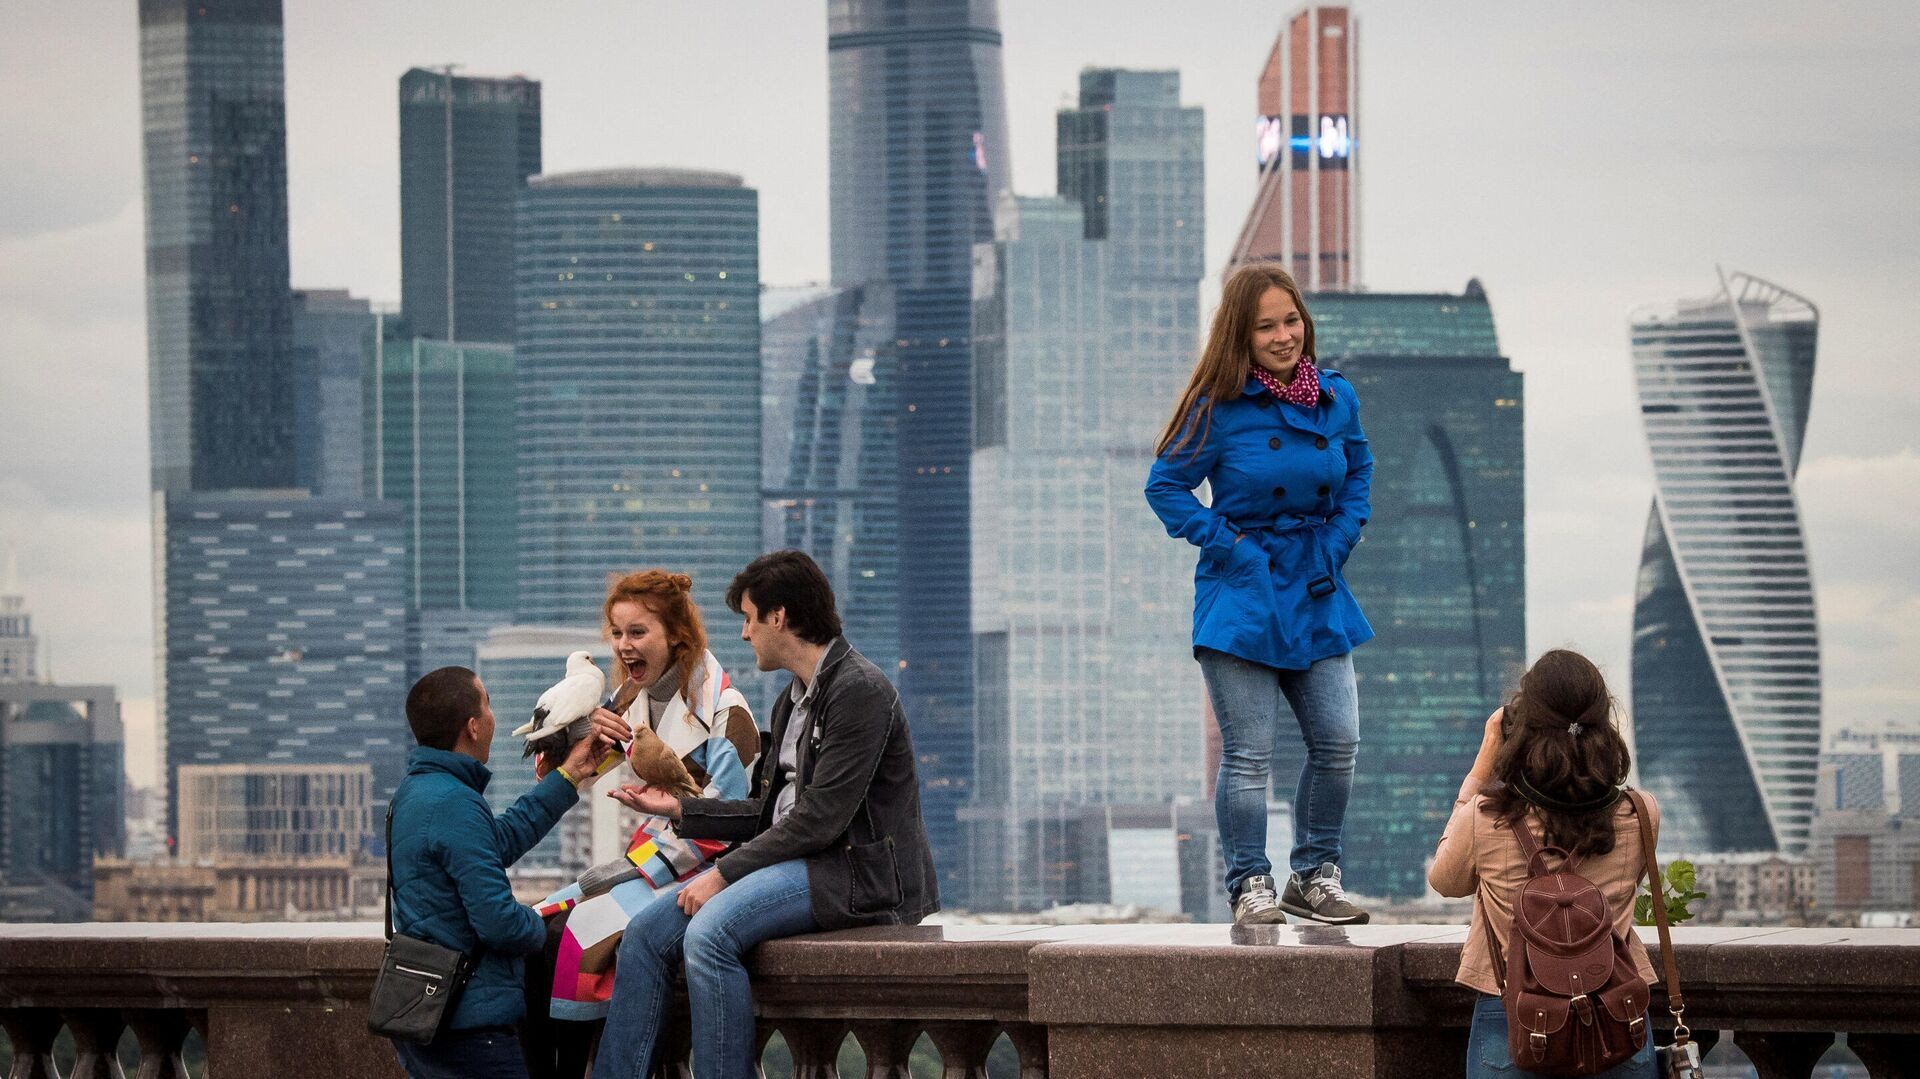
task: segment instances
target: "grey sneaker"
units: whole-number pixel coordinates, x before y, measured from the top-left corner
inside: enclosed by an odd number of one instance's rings
[[[1265,875],[1254,875],[1244,881],[1238,896],[1233,902],[1234,925],[1244,925],[1275,924],[1284,921],[1284,914],[1277,903],[1273,877]]]
[[[1287,913],[1332,925],[1364,924],[1369,921],[1369,913],[1349,900],[1341,884],[1339,866],[1327,863],[1303,879],[1299,873],[1292,874],[1277,905]]]

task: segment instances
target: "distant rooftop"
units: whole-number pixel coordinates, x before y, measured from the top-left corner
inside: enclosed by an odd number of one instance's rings
[[[629,187],[685,188],[738,188],[743,186],[742,177],[733,174],[704,170],[677,168],[615,168],[542,175],[529,178],[529,186],[539,188],[606,188]]]

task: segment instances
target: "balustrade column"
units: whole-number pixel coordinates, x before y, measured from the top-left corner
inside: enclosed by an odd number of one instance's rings
[[[1848,1047],[1867,1068],[1871,1079],[1920,1079],[1920,1034],[1849,1034],[1847,1038]]]
[[[1753,1064],[1760,1079],[1808,1079],[1814,1066],[1834,1041],[1833,1032],[1775,1032],[1735,1031],[1733,1040]]]
[[[1025,1023],[1008,1024],[1005,1030],[1019,1056],[1020,1070],[1019,1079],[1047,1079],[1048,1068],[1046,1028],[1041,1025]]]
[[[125,1079],[118,1061],[118,1044],[127,1027],[126,1020],[117,1011],[108,1009],[65,1010],[61,1014],[74,1038],[77,1053],[74,1069],[66,1079]]]
[[[793,1079],[838,1079],[837,1058],[848,1029],[845,1020],[792,1018],[781,1020],[778,1025],[790,1052],[793,1063]]]
[[[917,1025],[902,1021],[857,1021],[851,1024],[852,1032],[862,1049],[867,1062],[867,1079],[912,1079],[910,1068],[910,1056],[919,1032]]]
[[[998,1025],[990,1022],[951,1021],[929,1023],[926,1028],[941,1056],[944,1069],[942,1079],[989,1079],[985,1063],[998,1031]]]
[[[185,1039],[193,1027],[188,1014],[177,1010],[140,1010],[128,1010],[126,1017],[135,1034],[141,1053],[141,1061],[135,1079],[190,1079],[182,1054]]]
[[[53,1009],[10,1009],[0,1014],[0,1026],[4,1026],[13,1048],[13,1062],[8,1079],[57,1079],[58,1075],[52,1056],[53,1045],[62,1025],[60,1017]]]

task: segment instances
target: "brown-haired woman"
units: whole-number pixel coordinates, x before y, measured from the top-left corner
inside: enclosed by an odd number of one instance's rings
[[[650,569],[611,577],[603,609],[603,632],[612,648],[612,687],[633,679],[643,690],[619,719],[641,734],[628,744],[629,763],[620,764],[616,782],[639,783],[631,768],[644,752],[674,754],[704,798],[747,798],[751,767],[759,753],[759,734],[745,699],[709,650],[702,615],[691,597],[692,579],[685,574]],[[635,828],[630,815],[610,801],[594,814],[593,858],[601,863],[540,906],[541,912],[566,919],[556,943],[550,1014],[554,1020],[582,1021],[605,1017],[614,979],[614,958],[621,935],[631,918],[660,891],[703,870],[729,844],[680,838],[665,817],[642,817]],[[579,1075],[584,1069],[585,1036],[573,1036],[557,1047],[566,1074]],[[595,716],[613,717],[604,706]]]
[[[1529,1076],[1513,1066],[1490,940],[1505,946],[1512,924],[1514,898],[1528,878],[1527,860],[1511,827],[1525,827],[1541,843],[1581,857],[1577,871],[1604,894],[1614,918],[1614,932],[1625,940],[1640,977],[1655,981],[1645,948],[1632,929],[1635,893],[1646,859],[1632,803],[1620,794],[1631,765],[1630,752],[1615,723],[1613,701],[1600,670],[1581,654],[1560,648],[1543,654],[1523,676],[1517,693],[1486,720],[1480,752],[1463,784],[1428,875],[1430,885],[1444,897],[1474,896],[1474,907],[1456,981],[1479,992],[1469,1040],[1467,1076]],[[1655,1073],[1651,1038],[1636,1057],[1601,1074],[1606,1079],[1650,1079]],[[1656,833],[1658,805],[1646,795]]]
[[[1374,635],[1342,575],[1368,517],[1372,458],[1359,418],[1359,397],[1347,379],[1316,366],[1313,325],[1295,281],[1275,263],[1244,265],[1228,279],[1200,358],[1158,443],[1145,495],[1169,533],[1199,547],[1192,642],[1223,737],[1215,807],[1235,924],[1279,922],[1288,913],[1336,924],[1365,922],[1368,914],[1345,897],[1340,878],[1343,826],[1359,738],[1359,717],[1351,650]],[[1308,754],[1295,791],[1291,876],[1279,893],[1266,849],[1268,770],[1282,709],[1297,720]],[[1212,503],[1204,506],[1193,492],[1209,483]]]

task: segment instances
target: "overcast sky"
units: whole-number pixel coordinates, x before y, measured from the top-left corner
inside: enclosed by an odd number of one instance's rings
[[[1920,722],[1920,390],[1914,375],[1914,294],[1920,287],[1920,16],[1909,1],[1563,4],[1362,0],[1359,141],[1364,283],[1377,290],[1455,290],[1477,275],[1489,290],[1504,351],[1527,376],[1529,646],[1585,649],[1626,692],[1632,590],[1651,483],[1632,387],[1625,322],[1633,307],[1714,292],[1716,264],[1771,279],[1810,298],[1822,312],[1818,375],[1799,488],[1818,589],[1829,727]],[[549,172],[610,165],[677,165],[735,170],[760,191],[763,280],[791,285],[828,274],[825,4],[811,0],[285,0],[293,284],[398,299],[396,78],[410,65],[459,62],[472,74],[523,73],[544,81],[545,159]],[[137,38],[134,0],[70,0],[10,10],[0,55],[0,542],[18,546],[21,583],[60,680],[114,682],[126,697],[131,772],[152,780],[153,657]],[[1252,198],[1255,82],[1290,1],[1001,0],[1015,186],[1023,195],[1054,192],[1053,119],[1087,65],[1178,69],[1186,102],[1206,109],[1208,264],[1219,266]]]

